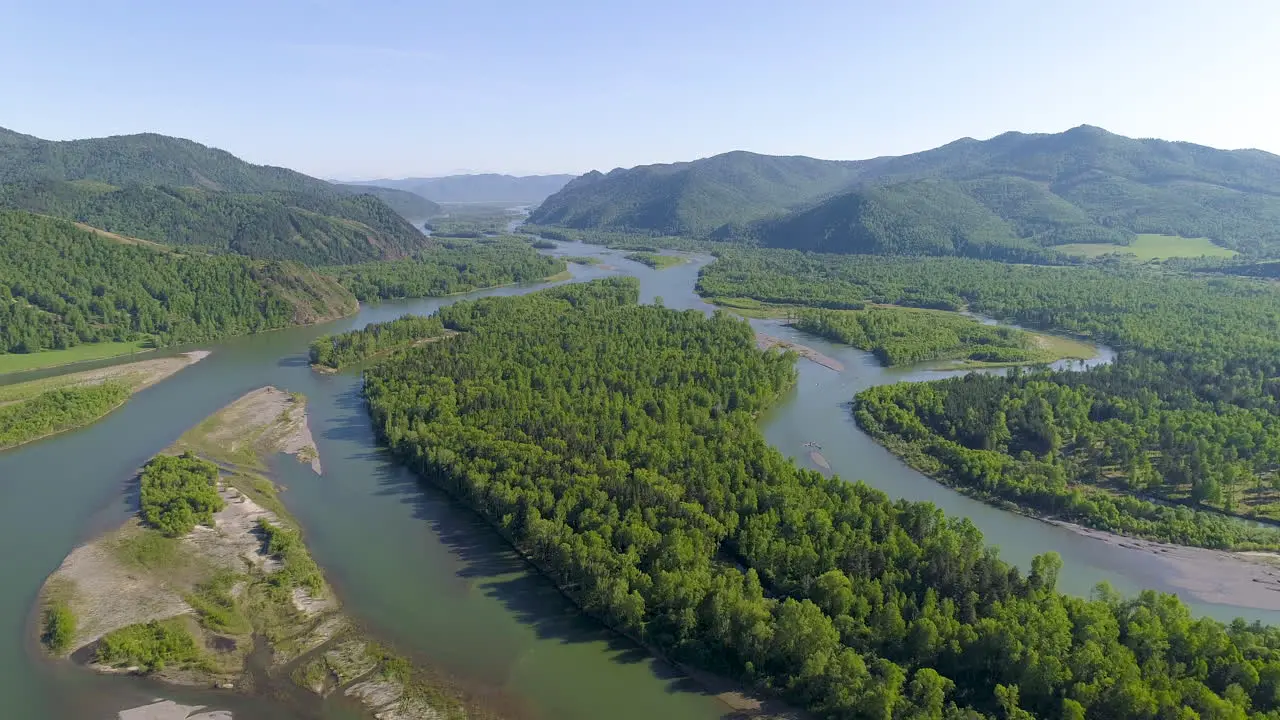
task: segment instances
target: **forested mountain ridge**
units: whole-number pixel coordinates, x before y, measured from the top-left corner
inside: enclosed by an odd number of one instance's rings
[[[344,192],[354,195],[368,194],[376,197],[402,217],[412,223],[418,223],[442,213],[442,208],[436,203],[420,195],[404,190],[373,185],[351,184],[339,184],[334,186]]]
[[[1129,138],[1083,125],[1058,134],[1008,133],[983,141],[966,138],[922,153],[845,163],[851,174],[844,186],[810,196],[805,207],[779,207],[795,197],[779,194],[748,208],[731,201],[705,207],[706,194],[689,185],[668,181],[673,174],[687,176],[724,156],[671,166],[651,166],[583,176],[546,201],[530,218],[534,223],[671,233],[718,234],[777,247],[888,254],[1018,255],[1068,243],[1128,243],[1137,232],[1207,238],[1250,255],[1280,252],[1280,157],[1257,150],[1221,150],[1189,143]],[[730,177],[726,197],[745,187],[760,187],[759,177]],[[705,221],[692,222],[694,208]],[[769,218],[762,210],[771,204],[775,207]],[[756,220],[748,229],[732,225]]]
[[[228,152],[185,139],[150,133],[60,141],[50,141],[1,129],[3,137],[18,138],[0,158],[0,183],[32,179],[67,180],[93,180],[114,185],[138,184],[200,187],[218,191],[252,193],[278,191],[333,192],[329,183],[286,168],[250,164]]]
[[[248,333],[335,318],[356,311],[356,299],[333,279],[291,263],[254,260],[238,256],[167,252],[141,245],[124,244],[75,227],[72,223],[19,211],[0,211],[0,353],[61,349],[88,342],[148,340],[161,345]]]
[[[529,217],[531,223],[582,228],[629,229],[671,234],[703,235],[732,223],[740,223],[774,214],[846,187],[858,179],[866,162],[837,162],[797,156],[779,157],[737,151],[690,162],[641,166],[629,169],[616,169],[607,174],[594,171],[575,179],[537,208]]]
[[[467,174],[428,178],[385,179],[365,182],[349,183],[354,186],[377,186],[402,190],[413,193],[438,203],[522,202],[529,203],[539,203],[559,190],[575,176],[562,174],[553,175],[515,176],[489,173],[485,174]]]
[[[56,142],[5,131],[0,137],[6,152],[0,155],[0,206],[52,215],[152,241],[181,245],[190,244],[263,258],[296,260],[317,265],[403,257],[428,244],[422,234],[383,202],[381,189],[360,189],[358,194],[291,170],[249,164],[228,153],[187,140],[151,134]],[[411,198],[398,198],[401,209],[434,207]]]

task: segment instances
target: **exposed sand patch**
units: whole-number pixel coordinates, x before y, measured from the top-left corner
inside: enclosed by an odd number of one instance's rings
[[[225,711],[199,712],[205,706],[184,706],[171,701],[159,701],[152,704],[118,712],[118,720],[232,720],[232,713]]]
[[[232,403],[180,440],[178,445],[190,445],[200,452],[215,448],[222,452],[209,452],[214,460],[223,460],[223,455],[235,457],[247,452],[252,453],[260,451],[278,452],[296,456],[301,461],[308,462],[317,474],[321,474],[322,468],[305,410],[305,400],[298,396],[270,386],[249,393]]]
[[[825,355],[812,348],[758,332],[756,336],[758,346],[761,350],[777,347],[787,350],[791,350],[803,357],[822,366],[837,372],[843,372],[844,366],[840,361]]]
[[[214,527],[199,525],[181,541],[200,557],[222,568],[239,571],[248,566],[270,573],[280,568],[281,562],[262,553],[262,542],[256,533],[259,520],[266,520],[275,525],[282,524],[276,514],[266,510],[236,488],[224,485],[219,491],[226,504],[222,510],[214,514]]]
[[[442,714],[419,700],[405,695],[404,687],[401,683],[383,678],[375,678],[357,683],[347,689],[346,695],[359,699],[363,703],[373,709],[375,717],[379,720],[444,720]]]
[[[100,384],[109,380],[120,380],[130,384],[134,392],[144,389],[209,356],[211,352],[202,350],[189,352],[171,357],[151,359],[72,374],[62,377],[72,381],[68,384],[79,386]]]
[[[809,452],[809,460],[815,465],[826,470],[830,470],[831,466],[824,456],[819,452],[815,450]]]
[[[65,583],[70,595],[69,604],[78,619],[75,637],[70,646],[76,649],[94,642],[111,631],[134,624],[163,619],[191,612],[191,608],[183,599],[180,590],[168,582],[158,582],[149,572],[123,565],[110,548],[111,541],[143,532],[134,521],[117,533],[73,550],[51,578],[51,583]]]
[[[1152,561],[1167,568],[1164,578],[1171,586],[1203,602],[1232,605],[1267,610],[1280,610],[1280,560],[1280,555],[1264,552],[1233,552],[1176,545],[1132,538],[1058,521],[1048,521],[1082,535],[1133,551],[1149,554]]]

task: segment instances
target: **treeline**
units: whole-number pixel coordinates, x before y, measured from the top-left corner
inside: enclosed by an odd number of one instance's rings
[[[946,313],[895,308],[870,308],[850,311],[808,310],[800,312],[793,325],[806,332],[872,352],[883,365],[890,366],[945,359],[961,359],[993,363],[1025,362],[1035,359],[1032,336],[1014,328],[986,325],[973,318]]]
[[[66,222],[15,211],[0,211],[0,353],[62,349],[84,343],[151,339],[157,346],[255,332],[344,315],[355,310],[355,299],[332,280],[290,264],[256,261],[234,256],[187,255],[119,243],[79,229]]]
[[[310,344],[310,361],[314,365],[337,369],[395,349],[406,347],[416,342],[441,336],[446,332],[438,317],[406,315],[393,321],[371,324],[363,328],[336,335],[321,336]]]
[[[106,382],[101,384],[52,389],[25,400],[0,405],[0,451],[44,436],[85,425],[103,416],[124,402],[130,395],[129,387],[119,382]]]
[[[726,316],[635,306],[639,284],[628,278],[569,286],[518,298],[494,298],[450,306],[439,313],[446,327],[466,332],[452,343],[424,345],[367,372],[365,385],[376,430],[402,461],[491,520],[590,613],[679,659],[782,695],[826,718],[1280,718],[1280,630],[1193,618],[1177,598],[1148,592],[1126,601],[1102,587],[1092,601],[1055,592],[1060,562],[1054,554],[1037,558],[1026,575],[1003,562],[966,519],[949,519],[929,504],[893,502],[877,490],[798,468],[764,441],[754,417],[795,379],[791,356],[758,351],[749,325]]]
[[[875,388],[860,395],[858,421],[922,468],[972,492],[1103,529],[1210,547],[1278,546],[1275,533],[1195,510],[1213,510],[1280,521],[1280,497],[1275,480],[1280,464],[1280,308],[1280,291],[1265,282],[1183,275],[1159,269],[1029,267],[953,259],[844,258],[781,252],[729,253],[704,270],[699,287],[709,293],[733,291],[762,301],[840,305],[868,301],[965,307],[1024,325],[1063,330],[1116,346],[1121,350],[1114,364],[1087,370]]]
[[[447,240],[431,250],[420,253],[412,259],[351,265],[328,268],[326,272],[336,278],[362,301],[405,298],[436,297],[488,287],[520,282],[535,282],[564,271],[567,266],[563,260],[538,254],[526,243],[510,238],[495,238],[481,241]]]

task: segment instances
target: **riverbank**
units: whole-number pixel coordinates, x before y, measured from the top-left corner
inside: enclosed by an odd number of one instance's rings
[[[762,333],[756,333],[757,346],[762,350],[776,347],[795,352],[800,356],[810,360],[817,364],[837,372],[843,372],[844,366],[840,361],[823,354],[810,347]]]
[[[1051,519],[1043,519],[1048,523],[1109,545],[1149,554],[1152,561],[1166,567],[1165,577],[1172,586],[1202,602],[1233,605],[1268,610],[1280,611],[1280,554],[1265,552],[1235,552],[1192,547],[1132,538]]]
[[[321,467],[302,396],[266,387],[247,394],[186,433],[161,455],[192,457],[212,464],[220,505],[208,526],[200,525],[178,537],[168,537],[134,516],[118,529],[73,550],[42,588],[42,641],[53,656],[69,658],[103,674],[145,674],[169,683],[286,697],[298,695],[297,703],[338,695],[382,718],[463,718],[462,701],[430,681],[421,671],[368,639],[344,613],[301,540],[300,529],[278,499],[276,486],[266,473],[267,458],[279,453],[293,456],[319,474]],[[186,713],[186,707],[164,705],[155,712]]]
[[[92,424],[123,406],[134,394],[169,377],[208,356],[208,351],[192,351],[178,356],[148,360],[8,385],[0,386],[0,451],[23,445]]]
[[[950,480],[940,474],[941,468],[935,459],[894,435],[866,425],[859,417],[856,422],[862,430],[906,464],[936,482],[1006,512],[1016,513],[1112,546],[1142,553],[1165,569],[1158,573],[1173,591],[1186,594],[1202,602],[1280,612],[1280,554],[1268,552],[1230,551],[1189,546],[1144,539],[1092,528],[1054,518]]]

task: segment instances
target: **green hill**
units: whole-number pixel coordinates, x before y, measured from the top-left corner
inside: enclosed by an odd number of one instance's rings
[[[1138,233],[1209,239],[1222,246],[1255,256],[1280,254],[1280,157],[1256,150],[1225,151],[1187,143],[1131,139],[1086,125],[1058,134],[1007,133],[983,142],[966,138],[923,153],[848,163],[803,159],[816,168],[843,168],[828,180],[839,187],[768,175],[775,161],[799,159],[754,156],[752,165],[731,160],[737,153],[677,165],[649,166],[583,176],[549,199],[530,217],[532,222],[580,228],[602,228],[748,239],[779,247],[816,248],[837,252],[999,255],[1010,249],[1014,256],[1071,243],[1129,244]],[[710,171],[721,181],[709,184],[701,177]],[[734,174],[718,171],[728,163],[738,168]]]
[[[774,214],[846,187],[858,178],[862,163],[826,161],[803,157],[776,157],[744,152],[734,152],[691,162],[613,170],[607,174],[592,172],[573,180],[534,211],[529,218],[530,223],[578,228],[601,228],[646,231],[667,234],[704,235],[732,223],[740,223]]]
[[[402,217],[412,223],[420,223],[443,212],[440,205],[420,195],[405,190],[371,185],[351,184],[336,184],[335,187],[344,192],[353,195],[370,195],[378,199]]]
[[[0,185],[0,205],[81,222],[115,233],[173,245],[192,245],[266,259],[292,260],[309,264],[335,264],[403,257],[428,243],[424,236],[372,195],[315,194],[307,192],[274,192],[262,194],[227,193],[192,187],[132,185],[118,187],[91,181],[50,181],[35,180]]]
[[[170,252],[143,245],[120,243],[62,221],[19,211],[0,211],[0,353],[62,349],[82,344],[112,341],[143,341],[163,345],[259,331],[334,318],[355,312],[356,299],[333,279],[292,263],[256,260],[236,256]]]
[[[288,169],[249,164],[226,152],[181,139],[149,134],[57,142],[0,130],[0,206],[57,216],[148,240],[179,245],[191,244],[263,258],[296,260],[317,265],[403,257],[429,244],[423,234],[381,200],[389,193],[361,189],[358,194]],[[432,207],[408,200],[393,192],[402,209]]]

